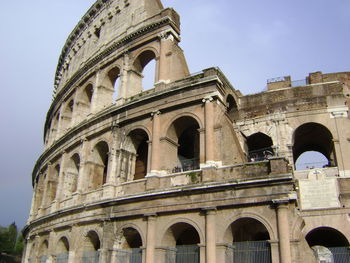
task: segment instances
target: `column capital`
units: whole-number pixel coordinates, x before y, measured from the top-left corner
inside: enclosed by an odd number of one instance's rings
[[[203,209],[202,207],[202,212],[203,210],[206,214],[207,215],[215,215],[217,211],[217,208],[215,207],[204,207]]]
[[[290,202],[290,199],[288,198],[283,198],[281,199],[273,199],[272,202],[275,206],[275,207],[279,209],[282,208],[287,208]]]
[[[204,103],[208,103],[213,101],[214,100],[213,97],[209,96],[211,97],[206,97],[202,99],[203,104]]]
[[[156,219],[157,215],[156,213],[146,213],[148,214],[144,214],[144,217],[148,218],[146,219],[148,220],[152,220]]]
[[[153,111],[151,113],[151,117],[154,117],[155,115],[159,115],[162,113],[158,110]]]

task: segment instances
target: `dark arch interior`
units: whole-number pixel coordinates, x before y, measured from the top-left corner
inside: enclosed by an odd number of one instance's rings
[[[252,134],[252,135],[247,138],[247,141],[249,160],[256,161],[262,160],[274,155],[274,152],[272,146],[273,146],[273,142],[271,138],[265,134],[259,132],[259,133]]]
[[[100,249],[100,240],[96,232],[92,231],[90,231],[87,235],[88,240],[90,241],[92,246],[93,246],[94,250],[97,251]]]
[[[145,67],[151,60],[155,59],[155,55],[153,51],[147,50],[140,54],[136,60],[135,59],[134,65],[137,71],[138,69],[139,73],[143,73],[142,72]]]
[[[98,155],[100,164],[103,165],[103,175],[102,184],[104,184],[106,183],[108,167],[108,156],[109,148],[107,143],[105,142],[100,142],[95,146],[95,150],[97,150]]]
[[[199,167],[199,131],[198,133],[199,126],[196,120],[190,117],[182,117],[178,119],[173,123],[177,137],[178,147],[178,157],[182,170],[191,170],[198,169]]]
[[[133,131],[129,134],[136,151],[135,173],[134,178],[135,180],[145,178],[145,177],[147,173],[148,153],[148,140],[149,140],[148,136],[146,132],[140,129],[138,129]]]
[[[342,233],[335,229],[327,227],[323,227],[312,230],[308,233],[305,238],[308,243],[309,246],[312,247],[317,245],[327,247],[348,247],[349,243],[345,236]]]
[[[252,241],[260,241],[269,240],[270,238],[269,234],[267,230],[263,224],[256,220],[251,218],[243,218],[236,221],[231,225],[231,229],[234,243],[235,242]]]
[[[233,96],[232,95],[228,95],[226,101],[227,113],[232,121],[238,118],[238,111],[237,104]]]
[[[198,233],[194,227],[186,223],[178,223],[171,227],[171,229],[174,235],[176,241],[176,245],[196,245],[200,243],[200,239]]]
[[[130,228],[127,228],[123,229],[123,234],[130,249],[131,248],[138,248],[142,247],[142,240],[140,235],[136,229],[128,227]]]
[[[334,152],[334,148],[332,135],[328,129],[322,125],[315,123],[306,123],[297,128],[294,134],[293,154],[294,162],[295,163],[299,156],[305,152],[310,151],[314,151],[322,153],[328,160],[330,166],[336,165],[336,161]]]

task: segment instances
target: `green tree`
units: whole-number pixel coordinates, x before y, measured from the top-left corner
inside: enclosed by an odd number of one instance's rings
[[[14,252],[18,233],[16,224],[14,222],[6,228],[2,227],[0,227],[0,253],[4,253],[11,254]]]

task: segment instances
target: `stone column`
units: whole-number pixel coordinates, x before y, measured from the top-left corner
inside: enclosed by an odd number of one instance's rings
[[[152,141],[151,160],[151,173],[154,172],[159,171],[160,167],[159,156],[161,155],[159,154],[160,148],[160,116],[159,118],[160,112],[156,111],[152,113],[153,120],[152,127]]]
[[[156,221],[156,214],[151,214],[149,215],[145,215],[147,218],[147,230],[146,249],[146,263],[154,263],[155,261],[155,241]]]
[[[279,239],[279,249],[280,263],[291,263],[291,259],[290,238],[290,234],[289,225],[288,214],[289,208],[288,201],[277,201],[273,203],[277,204],[276,205],[277,215],[278,235]]]
[[[167,83],[170,81],[169,70],[169,65],[171,64],[169,60],[169,56],[171,55],[171,51],[173,43],[173,37],[171,34],[167,35],[166,33],[160,36],[160,51],[159,60],[158,75],[156,81],[157,82],[162,82]]]
[[[205,154],[206,162],[207,164],[213,162],[214,162],[214,111],[213,98],[208,98],[202,99],[205,104],[204,111],[205,109]]]
[[[206,210],[205,208],[206,216],[206,262],[216,262],[216,208],[207,208]]]

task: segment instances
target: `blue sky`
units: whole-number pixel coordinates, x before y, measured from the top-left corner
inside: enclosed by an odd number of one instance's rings
[[[268,78],[290,75],[295,80],[304,78],[309,72],[320,71],[325,72],[350,71],[349,45],[350,41],[350,1],[346,0],[281,0],[249,0],[245,1],[229,0],[190,0],[163,0],[164,6],[173,6],[181,16],[182,30],[182,39],[181,46],[184,50],[191,73],[208,67],[219,66],[234,86],[244,94],[255,93],[264,90]],[[51,101],[54,75],[59,55],[67,36],[94,1],[90,0],[39,0],[31,1],[19,0],[17,1],[5,1],[2,5],[2,14],[0,18],[0,68],[1,76],[0,117],[2,126],[0,140],[2,147],[0,162],[1,171],[0,196],[0,225],[8,225],[14,221],[22,228],[28,216],[32,193],[31,182],[31,171],[43,148],[42,140],[45,117]]]

